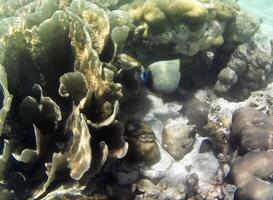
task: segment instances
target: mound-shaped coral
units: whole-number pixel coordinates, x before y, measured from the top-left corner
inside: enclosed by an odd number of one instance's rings
[[[216,0],[210,1],[184,0],[177,0],[173,1],[165,0],[152,0],[146,1],[138,0],[124,5],[119,8],[128,12],[134,20],[135,24],[139,26],[139,30],[132,42],[137,49],[136,53],[143,57],[149,63],[154,62],[155,61],[145,57],[145,53],[150,53],[155,57],[162,58],[163,56],[169,59],[176,55],[191,57],[195,55],[199,52],[211,48],[219,47],[224,43],[225,31],[229,23],[228,22],[235,20],[238,12],[239,12],[238,5],[233,1],[228,1],[224,4],[220,1]],[[249,35],[253,35],[257,29],[250,27],[252,31],[251,33],[249,29]],[[241,26],[235,31],[239,33],[242,27]]]
[[[220,72],[218,76],[218,80],[214,87],[215,91],[220,94],[225,94],[230,93],[234,96],[239,93],[240,94],[236,96],[248,97],[251,91],[260,89],[265,86],[268,82],[268,76],[271,71],[271,64],[273,60],[272,46],[269,40],[266,36],[261,33],[255,35],[252,39],[245,43],[238,46],[232,55],[229,61],[224,69]]]
[[[268,200],[273,198],[273,185],[270,180],[273,172],[272,163],[273,165],[273,155],[272,151],[266,151],[273,148],[272,144],[273,140],[272,129],[272,118],[258,110],[251,108],[244,107],[238,109],[233,113],[232,134],[234,137],[238,138],[240,145],[244,151],[249,153],[238,158],[232,163],[231,175],[234,183],[237,187],[236,195],[240,199],[253,199],[257,200],[268,199]]]
[[[236,159],[233,163],[231,171],[234,182],[238,188],[237,193],[239,199],[268,200],[273,199],[273,186],[270,181],[270,177],[273,172],[272,164],[273,164],[273,152],[251,152],[242,157]]]
[[[251,108],[240,108],[233,113],[232,134],[235,138],[236,136],[240,142],[240,146],[247,151],[251,151],[259,149],[260,150],[268,150],[273,149],[273,123],[272,118],[265,114],[255,109]]]

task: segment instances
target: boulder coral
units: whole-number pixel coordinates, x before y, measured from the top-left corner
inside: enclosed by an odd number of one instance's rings
[[[271,64],[273,60],[273,56],[271,43],[269,39],[263,33],[257,33],[253,38],[246,42],[238,46],[232,54],[230,59],[224,69],[222,69],[218,76],[218,79],[214,87],[215,91],[219,94],[224,94],[232,93],[234,97],[238,93],[240,94],[236,96],[241,96],[241,98],[248,97],[251,91],[257,90],[265,86],[268,82],[268,78],[271,71]],[[242,38],[246,38],[244,35]]]
[[[236,196],[240,199],[269,200],[273,198],[273,186],[270,181],[270,177],[273,172],[272,166],[273,162],[273,152],[250,152],[244,156],[236,159],[233,163],[231,171],[234,183],[236,184],[237,188]]]
[[[232,136],[236,137],[240,141],[240,145],[243,149],[247,151],[260,150],[268,150],[273,149],[273,122],[271,117],[253,108],[242,107],[242,108],[236,110],[233,114],[232,121],[233,121],[232,126]]]
[[[208,1],[186,0],[177,0],[173,1],[165,0],[150,0],[148,1],[138,0],[122,5],[120,9],[127,11],[132,17],[136,25],[145,29],[140,33],[144,37],[142,37],[134,43],[135,47],[139,47],[137,52],[151,53],[155,56],[163,56],[170,57],[176,55],[191,57],[202,51],[212,48],[221,46],[224,42],[229,34],[225,34],[231,28],[230,23],[235,22],[239,13],[243,13],[235,1],[229,0],[224,2],[217,0]],[[240,23],[234,28],[234,34],[241,33],[243,29],[249,37],[255,33],[259,27],[259,23],[251,18],[247,18],[247,23],[243,25],[248,27],[247,28],[243,28]],[[154,61],[146,61],[150,63]],[[143,50],[143,44],[145,48]],[[139,41],[144,40],[144,42]]]
[[[232,164],[231,173],[232,180],[237,187],[236,196],[240,199],[251,199],[260,200],[264,199],[268,200],[273,198],[273,186],[271,181],[271,177],[273,172],[273,158],[272,147],[273,149],[272,142],[273,135],[272,130],[272,117],[269,116],[253,108],[242,107],[238,109],[233,113],[232,136],[236,137],[240,143],[239,145],[248,153],[235,159]]]

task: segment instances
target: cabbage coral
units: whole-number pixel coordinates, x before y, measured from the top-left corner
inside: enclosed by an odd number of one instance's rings
[[[97,173],[109,157],[116,158],[122,158],[127,154],[128,145],[122,138],[124,130],[123,126],[116,118],[119,108],[119,101],[122,96],[122,85],[114,83],[109,73],[115,73],[105,68],[105,64],[101,61],[105,48],[111,40],[110,35],[110,25],[108,14],[101,8],[96,5],[84,0],[64,1],[48,0],[44,1],[21,1],[14,4],[10,1],[2,5],[1,16],[7,17],[0,22],[1,42],[1,93],[3,97],[0,126],[1,130],[10,105],[11,97],[6,89],[8,84],[10,92],[14,97],[8,119],[5,124],[9,131],[1,131],[3,137],[7,138],[1,160],[1,178],[3,182],[3,191],[10,190],[10,194],[17,196],[20,192],[25,191],[22,198],[39,198],[45,195],[49,188],[55,180],[60,180],[64,177],[59,176],[60,172],[67,174],[67,178],[87,184],[90,177]],[[15,187],[7,180],[12,172],[17,181],[21,180],[25,183],[20,187]],[[35,144],[32,143],[35,137]]]

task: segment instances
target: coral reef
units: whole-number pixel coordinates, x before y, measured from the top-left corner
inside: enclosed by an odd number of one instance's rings
[[[4,123],[8,113],[10,109],[12,98],[13,97],[9,94],[8,89],[7,77],[4,69],[3,66],[0,65],[0,82],[1,92],[1,96],[0,101],[1,99],[0,119],[0,134],[2,134]]]
[[[272,199],[273,195],[273,184],[269,181],[273,171],[272,167],[273,157],[273,153],[270,151],[267,152],[266,150],[272,150],[272,119],[267,115],[253,108],[245,108],[238,108],[233,114],[232,135],[236,137],[240,143],[240,147],[246,152],[250,152],[243,156],[236,159],[232,164],[231,175],[236,186],[238,187],[236,195],[241,199]],[[245,171],[247,165],[252,165],[246,170]],[[260,151],[258,152],[252,152],[254,151]]]
[[[235,198],[242,199],[272,199],[272,173],[273,85],[268,85],[272,80],[272,43],[260,30],[261,21],[240,9],[235,0],[30,0],[9,0],[0,2],[0,145],[2,149],[0,157],[0,199],[162,199],[231,199]],[[225,181],[229,173],[233,186]]]
[[[189,124],[194,125],[195,125],[198,130],[202,130],[199,132],[204,132],[202,131],[207,122],[207,121],[209,110],[209,105],[207,102],[203,101],[201,101],[195,97],[191,98],[189,98],[189,99],[185,101],[182,109],[182,113],[188,118],[189,122]]]
[[[266,180],[272,175],[273,169],[272,171],[273,153],[271,152],[252,152],[247,154],[242,157],[236,159],[233,163],[231,171],[234,182],[238,188],[236,195],[241,199],[256,199],[254,200],[263,199],[272,199],[273,191],[273,186],[271,182]]]
[[[101,8],[96,5],[86,1],[75,0],[70,3],[63,1],[46,1],[41,4],[37,4],[35,10],[31,9],[17,17],[15,23],[10,23],[11,31],[0,36],[5,39],[2,63],[7,73],[7,81],[4,72],[1,75],[1,88],[4,105],[1,111],[1,121],[5,118],[10,105],[11,97],[6,89],[9,83],[10,92],[14,95],[8,123],[12,132],[5,134],[11,134],[6,145],[9,150],[6,150],[3,161],[2,179],[7,180],[15,165],[22,163],[27,166],[36,166],[32,172],[20,167],[15,173],[19,173],[24,179],[25,185],[21,188],[13,188],[6,180],[4,184],[8,188],[15,189],[15,194],[31,186],[31,190],[24,194],[26,199],[31,196],[37,198],[43,196],[54,181],[64,179],[57,174],[68,171],[72,180],[88,183],[89,179],[99,170],[109,157],[114,158],[122,158],[127,154],[128,145],[122,138],[124,130],[123,126],[116,118],[119,108],[119,100],[122,96],[120,84],[114,83],[104,68],[100,58],[109,39],[110,33],[110,25],[107,13]],[[25,139],[27,135],[36,141],[36,149]],[[30,3],[25,6],[29,8],[34,5]],[[20,131],[25,133],[21,136],[17,136]],[[15,18],[6,18],[4,20],[11,20]],[[6,10],[2,12],[8,12],[9,5]],[[16,161],[11,160],[12,155]],[[16,52],[11,53],[15,48]]]
[[[121,7],[122,10],[126,10],[133,18],[135,23],[141,26],[144,38],[140,38],[145,41],[138,44],[134,43],[135,47],[138,47],[136,53],[143,57],[147,52],[152,53],[153,57],[168,56],[179,54],[192,57],[200,51],[215,47],[221,46],[224,42],[224,33],[228,22],[227,18],[232,19],[237,17],[238,7],[233,1],[228,1],[224,4],[229,4],[229,6],[223,6],[222,2],[217,0],[211,1],[182,0],[170,1],[166,0],[160,1],[155,0],[145,1],[139,0],[126,4]],[[226,16],[225,20],[223,20],[225,17],[218,17],[220,16]],[[254,33],[256,29],[251,28]],[[237,29],[238,33],[242,30]],[[143,47],[147,47],[144,49],[140,49]]]
[[[229,61],[224,69],[220,72],[218,76],[218,80],[214,87],[216,92],[220,94],[225,94],[229,92],[236,96],[236,92],[241,99],[249,96],[251,91],[254,91],[266,86],[268,82],[269,75],[271,71],[271,64],[273,60],[272,47],[270,42],[268,38],[261,33],[254,36],[251,40],[238,46],[232,55]]]
[[[235,194],[235,198],[242,199],[272,199],[272,185],[271,181],[272,169],[272,132],[271,128],[272,124],[272,116],[271,112],[272,108],[272,83],[265,90],[261,91],[253,92],[249,98],[244,101],[236,103],[221,99],[212,100],[208,117],[208,123],[207,127],[210,133],[212,138],[216,138],[216,142],[220,146],[222,146],[222,157],[223,163],[230,163],[231,168],[229,173],[233,183],[236,185],[237,189]],[[235,156],[239,153],[239,157]]]
[[[171,155],[177,160],[181,160],[187,153],[191,151],[192,148],[194,143],[195,132],[194,127],[185,124],[184,125],[182,120],[175,120],[169,119],[166,123],[166,124],[163,130],[162,137],[162,142],[164,146]]]

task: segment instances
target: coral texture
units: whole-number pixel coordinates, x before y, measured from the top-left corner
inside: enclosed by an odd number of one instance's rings
[[[0,0],[0,145],[2,149],[0,157],[0,199],[130,199],[232,199],[235,189],[238,199],[272,199],[272,144],[273,86],[268,84],[272,79],[272,43],[260,30],[261,21],[240,9],[236,0],[11,0]],[[232,185],[226,184],[225,179],[231,167]],[[228,102],[234,100],[246,100],[239,102]]]
[[[112,71],[106,71],[100,58],[104,53],[104,49],[110,41],[110,23],[107,13],[97,5],[84,0],[66,1],[48,1],[23,2],[17,5],[8,3],[1,7],[3,16],[16,15],[16,17],[6,18],[1,21],[1,30],[9,22],[9,31],[1,35],[3,48],[2,52],[3,56],[1,70],[1,94],[3,98],[3,106],[1,110],[1,130],[3,127],[3,122],[9,110],[11,98],[7,90],[7,85],[14,97],[10,111],[10,119],[7,124],[12,131],[7,133],[2,131],[1,134],[9,134],[6,143],[1,168],[1,177],[4,181],[4,187],[15,191],[15,195],[28,188],[28,192],[23,194],[25,198],[31,197],[36,198],[42,197],[55,180],[70,179],[87,184],[89,179],[98,172],[108,158],[122,158],[127,154],[128,144],[122,139],[124,130],[123,125],[116,119],[119,109],[119,100],[122,96],[121,85],[113,82],[111,76],[106,76]],[[24,185],[15,188],[7,181],[10,173],[21,173],[15,178],[23,178]],[[31,171],[24,167],[11,171],[18,163],[31,167],[35,166]],[[36,142],[33,146],[31,140],[27,141],[26,137],[34,138]],[[62,172],[67,174],[67,178],[58,175]]]

